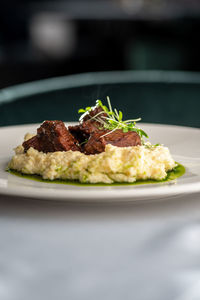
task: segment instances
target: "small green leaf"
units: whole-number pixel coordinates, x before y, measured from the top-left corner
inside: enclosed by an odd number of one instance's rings
[[[123,114],[120,110],[118,114],[119,114],[119,121],[122,121],[123,115]]]
[[[109,112],[108,108],[104,105],[102,107],[104,111],[108,114],[109,114]]]
[[[103,105],[101,100],[98,100],[97,99],[96,104],[103,108]]]
[[[129,131],[128,128],[124,127],[126,128],[123,128],[123,132],[125,133]]]
[[[88,141],[88,139],[84,139],[86,140],[81,143],[80,142],[80,146],[86,144]]]
[[[86,110],[81,108],[81,109],[78,110],[78,113],[85,113],[86,111]]]
[[[142,136],[146,136],[144,137],[148,138],[148,135],[141,129],[139,129],[140,132]]]

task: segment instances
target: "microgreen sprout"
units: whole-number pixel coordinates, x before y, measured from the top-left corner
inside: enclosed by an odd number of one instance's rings
[[[79,146],[86,144],[88,141],[88,139],[86,139],[78,145],[81,145]]]
[[[96,121],[101,124],[104,129],[110,130],[110,131],[100,137],[103,137],[113,132],[118,129],[120,129],[124,132],[135,131],[140,137],[143,145],[144,143],[144,138],[148,138],[148,135],[141,129],[136,126],[136,122],[142,121],[141,120],[141,118],[133,119],[131,119],[123,121],[123,115],[122,111],[115,109],[117,108],[112,108],[111,102],[109,97],[107,97],[107,99],[108,107],[104,105],[103,104],[101,100],[97,100],[96,102],[96,106],[94,107],[87,107],[84,109],[79,109],[78,113],[84,113],[81,116],[79,120],[82,121],[85,116],[88,115],[90,111],[97,107],[101,107],[102,110],[90,119]]]
[[[161,146],[163,145],[159,143],[155,144],[151,144],[150,142],[147,142],[143,145],[148,149],[153,150],[157,147]]]

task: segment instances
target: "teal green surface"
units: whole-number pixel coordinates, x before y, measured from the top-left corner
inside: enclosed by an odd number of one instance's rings
[[[117,72],[91,73],[56,78],[30,83],[20,85],[4,89],[0,91],[0,126],[41,122],[44,120],[52,120],[59,119],[65,121],[77,121],[79,116],[77,112],[79,108],[94,105],[96,99],[104,99],[109,95],[113,105],[124,112],[124,119],[142,117],[143,122],[159,123],[200,127],[200,120],[199,116],[200,108],[200,74],[193,73],[162,71],[119,71]]]

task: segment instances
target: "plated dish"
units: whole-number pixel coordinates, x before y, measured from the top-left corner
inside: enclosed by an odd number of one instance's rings
[[[109,186],[81,186],[73,185],[49,184],[18,177],[4,171],[12,155],[12,149],[17,145],[22,143],[22,138],[25,132],[35,132],[38,124],[33,125],[29,125],[6,127],[0,129],[0,138],[5,141],[0,150],[0,194],[16,195],[37,198],[68,200],[89,201],[135,201],[145,199],[151,199],[169,197],[183,193],[190,193],[200,191],[200,138],[200,130],[196,129],[184,127],[150,124],[141,124],[140,126],[150,134],[152,143],[160,141],[169,147],[174,159],[186,167],[186,173],[175,182],[143,185],[133,186],[129,185]]]
[[[78,110],[82,114],[77,125],[66,127],[63,121],[44,121],[37,130],[37,134],[26,134],[23,143],[15,149],[15,154],[9,163],[8,170],[21,172],[21,174],[38,175],[44,180],[48,180],[52,181],[59,180],[71,182],[75,181],[86,184],[95,184],[99,183],[103,184],[124,183],[149,183],[149,180],[158,182],[174,179],[182,175],[184,167],[176,163],[172,157],[168,148],[161,144],[152,144],[147,140],[148,136],[146,132],[138,126],[136,122],[140,121],[140,118],[128,120],[123,120],[123,113],[112,107],[109,97],[107,97],[108,106],[106,106],[98,99],[95,106]]]

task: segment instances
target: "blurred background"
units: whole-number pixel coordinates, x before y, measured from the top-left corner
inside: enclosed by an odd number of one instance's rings
[[[0,89],[5,88],[16,84],[65,75],[70,75],[62,85],[56,81],[48,83],[48,88],[44,90],[45,85],[24,87],[19,91],[0,91],[0,125],[10,125],[15,124],[41,122],[45,119],[58,119],[70,121],[76,121],[78,117],[77,108],[93,105],[97,98],[104,99],[109,95],[115,106],[124,111],[127,118],[142,116],[143,122],[149,122],[200,127],[200,120],[199,116],[200,104],[199,100],[200,96],[200,44],[198,35],[200,28],[200,1],[196,0],[48,0],[2,0],[0,12]],[[88,79],[86,75],[77,78],[72,75],[91,72],[114,71],[120,70],[121,78],[114,73],[103,76],[104,80],[96,74]],[[152,69],[158,72],[151,73]]]
[[[200,27],[200,2],[195,0],[74,0],[2,0],[0,12],[0,88],[15,84],[49,77],[93,71],[124,70],[150,70],[154,69],[196,71],[200,71],[200,46],[198,34]]]

